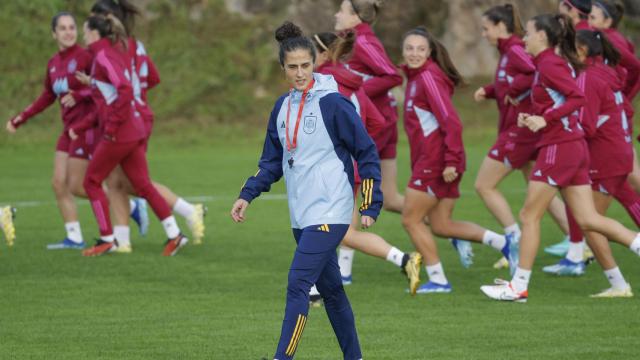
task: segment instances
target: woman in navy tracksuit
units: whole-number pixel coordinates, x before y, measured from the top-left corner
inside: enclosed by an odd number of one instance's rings
[[[297,246],[288,276],[287,302],[280,340],[274,359],[283,360],[293,358],[306,323],[309,304],[309,291],[314,282],[322,295],[326,309],[345,359],[362,359],[351,306],[342,286],[336,250],[346,233],[351,221],[354,199],[353,157],[357,162],[362,184],[363,203],[360,209],[362,226],[367,228],[374,223],[382,207],[381,179],[379,160],[375,144],[368,135],[352,103],[339,93],[337,84],[332,76],[313,73],[315,50],[311,40],[303,36],[299,28],[291,23],[285,23],[275,33],[280,45],[280,62],[292,87],[291,91],[277,101],[270,118],[258,173],[247,180],[231,212],[234,221],[242,222],[249,203],[263,192],[268,191],[273,183],[285,176],[292,228]]]

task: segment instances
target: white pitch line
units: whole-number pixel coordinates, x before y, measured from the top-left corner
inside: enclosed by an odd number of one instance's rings
[[[187,200],[193,202],[212,202],[225,201],[229,202],[234,201],[238,197],[229,195],[200,195],[198,196],[189,196],[184,198]],[[56,201],[45,201],[31,200],[29,201],[18,201],[7,204],[17,208],[24,208],[56,205]],[[273,194],[263,194],[256,200],[273,201],[282,201],[287,200],[287,195],[275,193]],[[526,193],[526,188],[520,189],[509,189],[501,192],[507,194],[522,194]],[[472,191],[465,191],[461,191],[461,195],[469,196],[476,195],[476,193]],[[78,205],[88,205],[88,201],[84,199],[78,199]]]

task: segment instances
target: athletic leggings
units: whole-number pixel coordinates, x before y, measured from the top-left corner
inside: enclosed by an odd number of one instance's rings
[[[90,201],[99,226],[101,236],[109,236],[113,234],[112,224],[110,219],[109,204],[108,199],[102,188],[103,182],[116,166],[120,165],[134,188],[137,195],[147,200],[156,215],[161,221],[171,216],[171,209],[165,200],[157,191],[151,182],[149,176],[143,141],[120,143],[113,142],[102,139],[99,143],[89,164],[83,184]]]
[[[326,224],[310,226],[302,229],[293,229],[294,236],[298,245],[289,271],[287,293],[287,301],[280,339],[274,360],[288,360],[293,359],[305,327],[309,308],[309,291],[314,283],[322,296],[327,314],[342,351],[345,360],[360,360],[362,356],[356,330],[353,312],[343,288],[337,258],[336,249],[345,236],[349,224]]]

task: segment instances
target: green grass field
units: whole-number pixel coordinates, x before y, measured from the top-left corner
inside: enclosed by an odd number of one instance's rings
[[[13,249],[0,244],[0,358],[5,359],[258,359],[272,356],[278,339],[284,306],[287,271],[295,245],[289,229],[287,205],[280,195],[255,201],[249,210],[247,223],[234,225],[227,214],[244,178],[254,173],[263,135],[245,128],[209,128],[180,134],[178,127],[165,127],[151,142],[150,161],[153,178],[172,187],[177,192],[190,199],[204,198],[209,210],[205,244],[187,247],[175,258],[160,257],[164,236],[155,218],[146,239],[133,235],[134,252],[129,255],[111,255],[98,258],[84,258],[76,251],[45,251],[45,245],[65,237],[49,182],[54,139],[29,141],[29,134],[36,138],[47,138],[31,128],[12,140],[1,134],[0,203],[18,204],[18,238]],[[497,253],[476,245],[475,266],[463,270],[451,246],[443,240],[439,246],[447,274],[454,287],[453,294],[411,297],[405,293],[405,281],[399,270],[385,261],[358,254],[354,266],[354,284],[346,288],[354,309],[365,359],[639,359],[640,302],[636,299],[594,300],[587,296],[609,286],[597,265],[590,265],[587,275],[581,278],[552,278],[541,273],[540,268],[557,260],[540,253],[527,305],[491,302],[480,293],[479,286],[508,275],[506,270],[498,271],[491,269]],[[478,165],[493,140],[492,131],[471,127],[466,136],[469,168],[462,183],[463,195],[455,212],[456,218],[472,220],[496,230],[500,228],[471,189]],[[310,319],[298,351],[298,359],[341,359],[341,353],[323,309],[311,309]],[[373,230],[403,250],[413,248],[396,214],[383,213]],[[629,250],[613,246],[621,268],[638,293],[640,284],[640,261]],[[523,177],[515,173],[502,187],[517,212],[524,197]],[[86,200],[79,203],[85,241],[97,235],[97,227]],[[399,147],[400,189],[408,179],[408,147],[403,140]],[[548,218],[543,225],[543,245],[557,242],[562,235]],[[610,213],[631,227],[628,216],[616,205]],[[284,195],[282,182],[273,188],[271,194]]]

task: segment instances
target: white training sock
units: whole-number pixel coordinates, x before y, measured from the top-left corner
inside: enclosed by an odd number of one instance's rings
[[[338,254],[338,261],[340,272],[342,277],[346,277],[351,276],[352,272],[352,268],[355,250],[351,249],[347,247],[340,246]]]
[[[448,284],[448,281],[445,275],[442,264],[440,262],[436,264],[431,266],[426,265],[426,271],[428,275],[430,281],[437,284],[444,285]]]
[[[403,258],[405,254],[401,251],[398,249],[394,247],[392,247],[386,257],[386,260],[395,264],[396,266],[401,267],[402,265]]]
[[[173,208],[173,211],[179,215],[185,218],[189,218],[195,211],[195,207],[193,205],[181,198],[178,198]]]
[[[609,270],[605,270],[604,273],[613,289],[619,290],[626,289],[628,285],[621,272],[618,266],[614,268]]]
[[[640,256],[640,234],[638,234],[630,246],[630,249],[635,253]]]
[[[525,270],[519,267],[517,267],[511,282],[512,285],[517,292],[522,292],[528,289],[528,286],[530,279],[532,271],[530,270]]]
[[[80,223],[76,221],[77,222],[73,222],[65,223],[65,227],[68,239],[78,244],[83,242],[83,238],[82,233],[80,227]]]
[[[310,292],[309,295],[311,296],[316,295],[320,295],[319,291],[317,289],[316,285],[313,285],[311,289],[310,288]]]
[[[114,234],[119,246],[128,246],[131,244],[130,241],[130,226],[117,225],[115,226],[114,227]]]
[[[109,235],[100,237],[102,241],[109,242],[113,243],[115,238],[113,234]]]
[[[517,222],[513,224],[504,228],[505,234],[514,234],[521,235],[521,230]]]
[[[569,244],[569,248],[568,252],[566,256],[567,259],[575,263],[583,262],[584,260],[584,249],[585,243],[584,238],[583,240],[577,243],[571,242]]]
[[[483,236],[482,244],[488,245],[499,251],[503,249],[506,244],[506,240],[505,236],[496,233],[489,230],[486,230]]]
[[[177,237],[180,233],[180,230],[178,226],[174,216],[170,216],[165,219],[161,221],[164,228],[167,236],[169,239],[173,239]]]
[[[136,208],[136,202],[132,199],[134,198],[129,198],[130,214],[128,215],[132,215]]]

